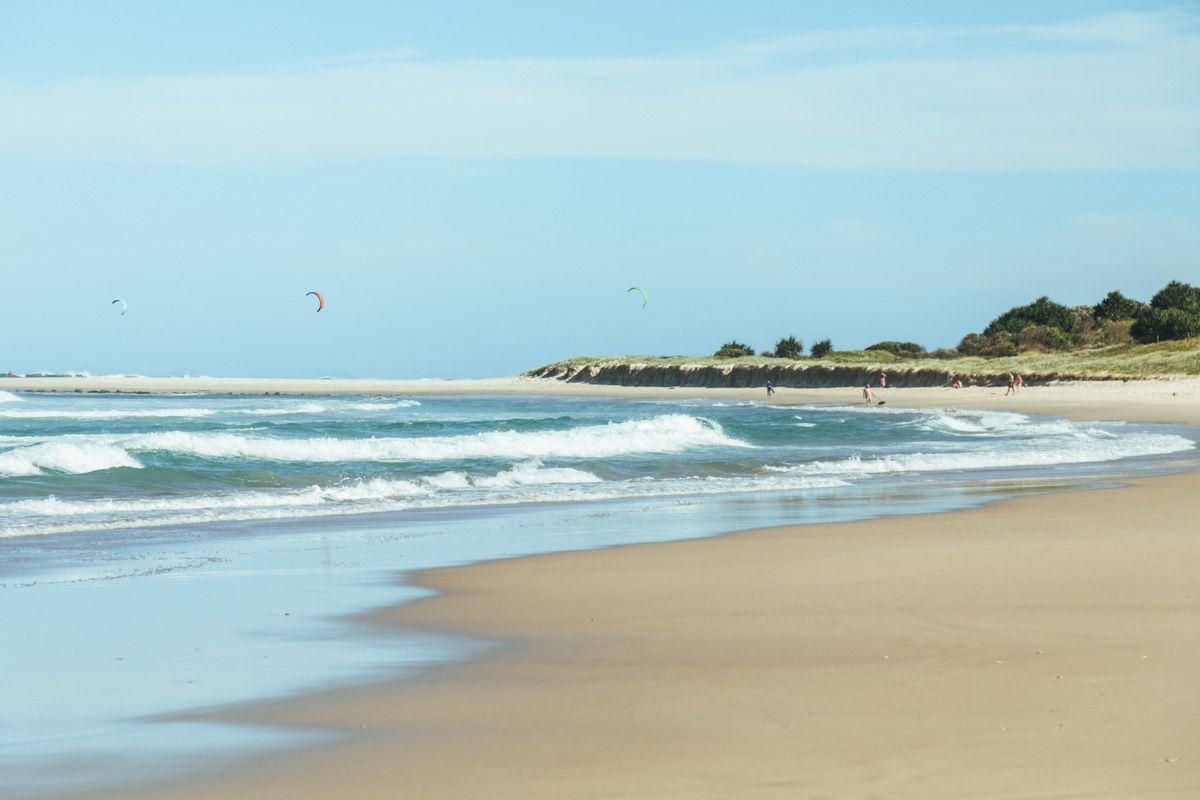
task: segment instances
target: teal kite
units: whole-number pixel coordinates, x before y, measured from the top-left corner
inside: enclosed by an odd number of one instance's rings
[[[127,311],[127,305],[125,301],[121,299],[114,299],[111,304],[114,305],[119,303],[122,307],[121,315],[125,315]]]
[[[636,291],[641,294],[642,300],[642,308],[646,307],[647,303],[647,296],[645,291],[639,287],[630,287],[627,291],[627,293]]]

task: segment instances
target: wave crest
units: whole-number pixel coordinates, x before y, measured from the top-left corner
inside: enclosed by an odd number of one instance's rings
[[[675,413],[648,419],[573,428],[568,430],[527,432],[501,431],[439,437],[347,439],[321,438],[285,439],[227,433],[197,433],[174,431],[117,437],[112,442],[134,451],[162,451],[205,458],[232,458],[315,463],[365,461],[433,461],[477,458],[532,459],[561,457],[576,458],[601,458],[643,453],[679,453],[693,448],[713,446],[748,447],[752,445],[726,435],[717,422]]]
[[[72,474],[80,474],[121,467],[141,468],[142,464],[120,447],[97,443],[52,441],[24,447],[20,447],[0,453],[0,475],[11,477],[33,476],[43,474],[47,471]]]

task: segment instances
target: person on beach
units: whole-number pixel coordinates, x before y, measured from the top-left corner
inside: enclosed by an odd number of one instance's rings
[[[879,380],[879,384],[881,389],[886,389],[887,381],[886,372],[881,371]]]
[[[863,391],[863,395],[864,401],[866,406],[871,406],[873,395],[871,388],[869,383],[864,386]]]
[[[767,381],[766,385],[766,389],[768,398],[770,398],[775,392],[774,388],[771,381]]]
[[[1020,374],[1015,374],[1015,393],[1020,393],[1023,386],[1023,380]]]
[[[955,378],[952,384],[952,389],[961,389],[962,385],[961,380]]]
[[[1011,393],[1015,393],[1015,379],[1014,374],[1010,372],[1008,375],[1007,389],[1005,395],[1006,397]]]

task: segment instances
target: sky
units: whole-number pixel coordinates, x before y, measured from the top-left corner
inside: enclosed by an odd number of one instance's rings
[[[0,0],[0,271],[8,298],[0,322],[0,371],[287,377],[461,378],[506,375],[577,355],[707,355],[732,338],[764,351],[785,335],[855,350],[885,339],[948,348],[1007,309],[1045,295],[1067,305],[1094,304],[1113,289],[1145,301],[1170,280],[1200,280],[1200,3],[1080,2],[627,2],[404,2]],[[318,314],[308,291],[322,291],[328,305]]]

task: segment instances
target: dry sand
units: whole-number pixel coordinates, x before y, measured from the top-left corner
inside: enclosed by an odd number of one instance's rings
[[[443,594],[374,615],[390,625],[476,634],[505,644],[490,658],[435,670],[421,678],[225,710],[216,717],[346,731],[342,743],[268,756],[232,772],[119,797],[192,798],[743,798],[1197,798],[1200,786],[1200,472],[1139,480],[1129,487],[1029,497],[962,512],[748,532],[713,539],[537,557],[420,574],[418,580]],[[1033,388],[1016,398],[962,389],[940,405],[1020,408],[1075,416],[1200,422],[1196,381]],[[888,403],[928,405],[951,390],[888,390]]]

